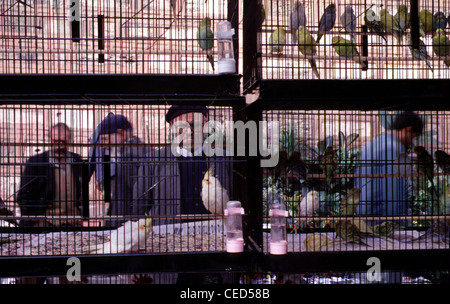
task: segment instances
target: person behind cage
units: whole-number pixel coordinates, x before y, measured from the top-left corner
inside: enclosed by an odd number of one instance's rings
[[[140,138],[133,134],[133,128],[127,117],[119,114],[114,114],[110,113],[96,128],[94,136],[100,144],[104,145],[103,152],[99,149],[95,151],[100,155],[110,154],[111,169],[110,173],[111,189],[111,201],[107,213],[111,218],[105,222],[105,226],[112,227],[118,227],[128,220],[137,220],[131,217],[145,215],[145,212],[139,213],[132,212],[133,186],[136,180],[138,170],[141,159],[147,152],[146,147],[142,146],[143,143]],[[91,168],[96,171],[96,178],[103,183],[106,179],[103,175],[104,173],[102,166],[98,166],[98,164],[103,164],[104,159],[93,158],[90,156]],[[97,165],[92,166],[92,162],[98,162]],[[116,216],[125,218],[112,218]]]
[[[407,181],[405,177],[372,177],[369,175],[386,175],[395,174],[394,163],[399,154],[406,151],[412,144],[413,139],[421,134],[423,130],[423,123],[421,119],[415,112],[409,111],[405,111],[399,113],[393,122],[391,130],[387,130],[376,137],[366,144],[361,151],[358,160],[358,166],[356,167],[355,174],[368,176],[355,179],[355,187],[361,189],[361,194],[360,203],[356,209],[356,215],[373,216],[394,216],[407,215],[408,209]],[[380,221],[370,221],[374,224]]]
[[[172,142],[170,146],[149,153],[144,164],[140,167],[138,180],[135,187],[134,196],[137,203],[134,207],[147,209],[150,205],[150,214],[156,216],[154,223],[160,224],[173,222],[172,217],[181,214],[209,214],[210,212],[203,203],[201,197],[202,181],[209,168],[214,165],[214,174],[231,198],[232,172],[232,165],[231,158],[226,156],[224,150],[222,154],[218,153],[206,154],[203,148],[203,142],[204,138],[203,127],[208,120],[208,109],[203,106],[191,106],[173,105],[168,110],[165,117],[170,126]],[[180,137],[184,138],[180,143],[175,140]]]
[[[73,138],[72,130],[64,123],[59,123],[50,127],[49,134],[52,149],[30,157],[27,161],[21,175],[20,186],[16,199],[22,216],[42,216],[46,218],[34,219],[24,219],[20,221],[21,227],[50,227],[81,226],[82,222],[79,217],[81,214],[81,172],[82,160],[80,155],[69,151],[69,146],[72,142]]]

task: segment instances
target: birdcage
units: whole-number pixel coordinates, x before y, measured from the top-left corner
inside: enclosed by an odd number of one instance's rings
[[[54,73],[59,74],[116,73],[139,74],[143,73],[162,74],[214,74],[217,69],[214,35],[215,27],[218,22],[227,20],[232,22],[232,27],[236,27],[237,15],[229,14],[228,2],[234,10],[237,1],[137,1],[132,0],[114,1],[105,0],[93,1],[66,0],[62,1],[40,1],[3,1],[0,6],[1,40],[1,73]],[[201,20],[208,20],[205,25],[201,28]]]

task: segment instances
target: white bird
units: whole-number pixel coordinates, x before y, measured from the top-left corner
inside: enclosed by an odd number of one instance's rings
[[[139,219],[138,221],[127,221],[121,226],[117,229],[111,232],[109,241],[105,243],[90,246],[87,252],[92,253],[97,252],[106,254],[115,253],[124,253],[137,252],[140,246],[144,245],[147,238],[152,224],[152,219],[149,217]]]
[[[218,178],[214,177],[214,165],[212,165],[205,174],[202,183],[202,188],[201,195],[202,201],[204,205],[212,214],[223,215],[226,205],[229,200],[229,196],[227,190],[223,188]]]
[[[319,194],[317,191],[313,190],[313,191],[308,192],[306,196],[301,200],[300,205],[300,216],[312,216],[316,211],[319,207]]]

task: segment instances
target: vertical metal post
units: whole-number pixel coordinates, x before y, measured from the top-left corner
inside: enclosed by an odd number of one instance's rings
[[[261,6],[262,0],[253,1],[255,0],[244,0],[243,5],[243,18],[244,22],[243,27],[243,87],[244,91],[249,90],[257,81],[261,79],[260,71],[259,69],[261,65],[261,59],[258,43],[258,32],[261,28]]]
[[[98,49],[100,50],[104,50],[105,46],[105,42],[104,40],[105,36],[104,31],[104,15],[99,15],[97,16],[98,30]],[[98,62],[100,63],[104,63],[104,54],[102,53],[100,53],[98,57]]]
[[[367,34],[368,30],[366,25],[363,25],[361,28],[363,33],[361,37],[362,39],[362,56],[366,57],[367,58],[368,54],[368,38]],[[368,69],[368,60],[367,59],[363,61],[365,62],[366,67],[362,69],[365,71]]]
[[[106,203],[110,203],[111,201],[111,160],[110,155],[104,155],[104,173],[103,183],[104,193],[104,200]]]
[[[87,161],[83,161],[82,166],[82,177],[81,181],[82,189],[82,215],[83,219],[88,219],[89,217],[89,182],[90,178],[89,173],[89,164]]]
[[[410,0],[410,10],[411,30],[411,39],[412,47],[418,49],[420,45],[420,37],[419,12],[419,7],[418,0]]]

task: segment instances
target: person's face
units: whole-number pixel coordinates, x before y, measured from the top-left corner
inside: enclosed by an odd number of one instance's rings
[[[411,146],[414,138],[420,135],[420,133],[414,132],[412,127],[410,126],[409,126],[401,130],[402,133],[400,141],[401,141],[403,145],[407,147]]]
[[[206,118],[200,113],[185,113],[175,117],[171,123],[171,128],[176,122],[181,122],[189,124],[190,128],[186,129],[178,128],[178,133],[173,136],[179,136],[183,134],[184,142],[185,144],[189,144],[193,148],[193,142],[195,146],[195,137],[199,138],[199,139],[203,140],[203,126],[206,122]]]
[[[55,157],[64,157],[66,154],[68,150],[68,146],[72,141],[72,135],[70,131],[64,128],[56,128],[52,130],[51,138],[50,138],[52,145],[53,153]]]
[[[100,139],[102,144],[109,145],[120,144],[124,143],[124,131],[120,129],[119,129],[114,133],[108,134],[104,134],[100,135]]]

